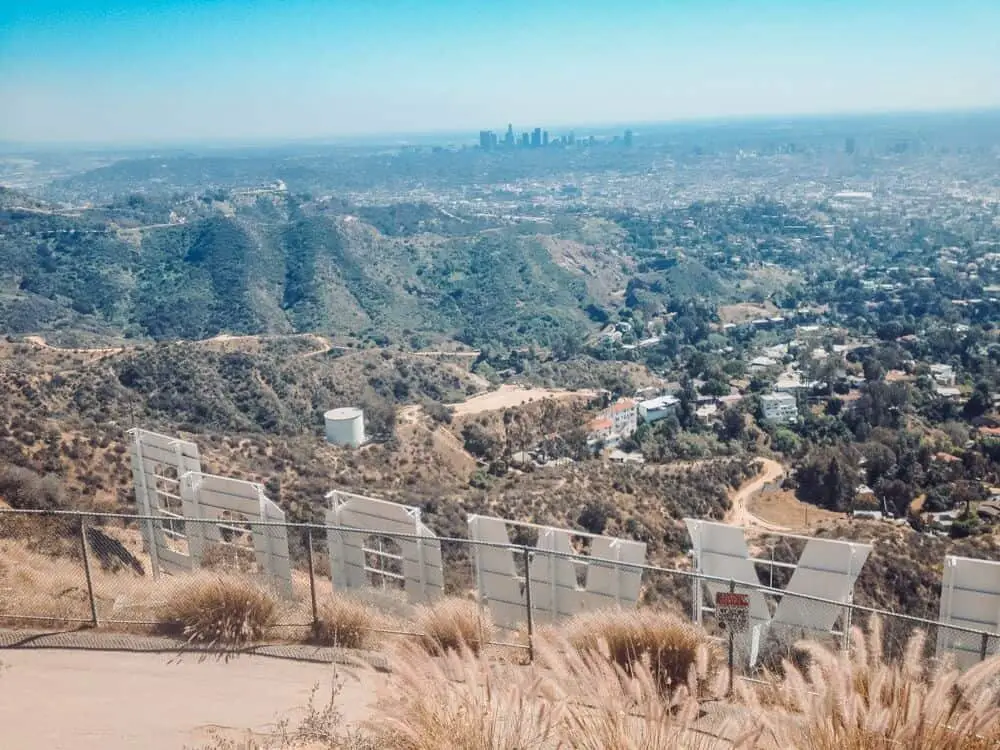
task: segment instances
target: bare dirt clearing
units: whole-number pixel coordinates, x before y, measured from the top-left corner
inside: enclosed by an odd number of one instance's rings
[[[590,390],[582,390],[572,391],[538,388],[524,388],[508,385],[502,385],[498,390],[470,398],[463,402],[453,405],[453,412],[455,416],[464,416],[473,415],[485,412],[518,407],[530,402],[539,401],[547,398],[558,399],[568,399],[572,398],[587,399],[593,398],[598,394]]]
[[[798,531],[814,531],[825,523],[845,520],[844,514],[831,511],[799,500],[790,489],[773,492],[763,492],[748,501],[748,511],[755,517],[763,521]]]
[[[750,303],[743,303],[719,306],[718,312],[721,322],[725,324],[748,322],[755,319],[772,317],[780,313],[779,307],[770,302],[761,305]]]

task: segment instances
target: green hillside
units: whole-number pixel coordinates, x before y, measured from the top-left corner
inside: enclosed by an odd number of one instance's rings
[[[591,302],[581,278],[555,264],[537,239],[509,230],[481,230],[455,222],[434,227],[455,234],[430,234],[415,231],[432,218],[426,209],[396,226],[397,213],[363,210],[383,231],[338,206],[303,205],[293,197],[277,196],[238,205],[223,195],[163,204],[144,198],[70,215],[0,206],[0,255],[8,260],[0,272],[0,329],[12,334],[80,330],[161,340],[200,339],[223,333],[284,333],[309,331],[353,335],[369,332],[392,336],[405,330],[461,337],[470,343],[547,344],[587,324],[584,310]],[[163,221],[175,210],[184,220]]]

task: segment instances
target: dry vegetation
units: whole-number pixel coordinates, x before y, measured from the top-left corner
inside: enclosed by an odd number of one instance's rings
[[[186,578],[184,587],[175,589],[157,609],[158,631],[168,635],[181,636],[191,643],[238,648],[261,640],[277,621],[279,602],[274,594],[245,577],[204,573]]]
[[[873,618],[866,636],[856,627],[852,633],[852,649],[848,652],[836,652],[807,641],[797,644],[806,657],[806,668],[785,661],[783,679],[768,688],[767,698],[777,699],[775,706],[763,707],[761,690],[744,688],[742,694],[748,705],[759,713],[780,746],[824,750],[885,750],[904,747],[914,750],[983,750],[1000,746],[1000,659],[994,658],[961,673],[946,660],[934,665],[923,658],[925,633],[917,632],[910,639],[902,658],[886,661],[881,622]]]
[[[454,598],[446,598],[430,606],[423,606],[419,608],[415,619],[418,632],[424,634],[420,640],[424,649],[432,654],[437,655],[451,651],[468,650],[477,655],[481,653],[486,644],[491,641],[494,633],[493,624],[476,603],[469,600]]]
[[[774,491],[763,492],[752,497],[747,503],[748,509],[751,513],[766,522],[791,531],[802,532],[835,522],[840,523],[843,519],[845,514],[835,512],[798,499],[792,490],[783,489]]]
[[[311,708],[301,731],[281,733],[277,742],[246,745],[250,748],[320,747],[344,750],[373,746],[390,750],[516,750],[526,748],[580,748],[584,750],[657,750],[675,748],[702,750],[986,750],[1000,743],[1000,657],[960,674],[945,663],[933,665],[922,660],[922,634],[914,635],[905,661],[885,662],[878,622],[865,635],[855,628],[850,652],[841,653],[808,641],[797,644],[803,666],[785,663],[783,677],[771,676],[758,683],[741,683],[733,699],[721,702],[722,678],[700,686],[691,679],[665,695],[645,658],[624,669],[605,649],[578,648],[556,630],[538,641],[536,662],[528,667],[494,661],[465,649],[434,656],[412,643],[395,652],[392,688],[380,701],[371,720],[352,735],[341,723],[334,704],[322,710]]]
[[[354,649],[372,648],[377,646],[381,639],[379,631],[385,629],[387,622],[386,618],[369,606],[356,599],[345,596],[331,598],[318,609],[318,617],[313,627],[311,640],[318,645]]]
[[[387,640],[393,655],[393,687],[362,734],[349,732],[341,723],[335,704],[312,706],[301,726],[283,728],[274,736],[221,747],[420,750],[443,747],[476,750],[563,747],[621,750],[672,748],[775,748],[835,750],[984,750],[1000,743],[1000,657],[960,673],[947,664],[926,661],[923,633],[915,633],[901,658],[886,659],[894,650],[878,620],[871,620],[867,636],[855,628],[850,653],[840,653],[811,641],[795,644],[795,653],[761,683],[743,683],[732,701],[722,699],[726,675],[706,634],[693,625],[651,610],[600,612],[584,615],[535,636],[535,663],[525,666],[481,647],[493,629],[472,602],[446,599],[418,613],[414,624],[427,638]],[[210,572],[162,579],[156,586],[128,586],[142,577],[96,569],[98,590],[116,580],[114,606],[155,618],[163,627],[189,641],[214,643],[230,651],[276,634],[271,626],[290,613],[301,616],[302,601],[286,603],[243,578]],[[51,615],[87,613],[86,599],[75,562],[28,548],[43,538],[2,540],[3,604],[14,593],[14,607],[24,606],[23,596],[40,596],[32,607],[48,604]],[[319,627],[308,638],[327,644],[362,647],[374,644],[368,631],[387,622],[386,617],[364,601],[334,597],[323,601]]]
[[[421,508],[425,522],[443,536],[466,537],[468,513],[483,513],[646,540],[652,562],[671,563],[686,550],[688,540],[680,519],[688,515],[721,519],[728,506],[727,491],[742,481],[752,469],[739,460],[708,462],[695,467],[623,467],[591,459],[560,467],[506,471],[503,445],[519,451],[531,429],[569,434],[586,420],[580,404],[549,399],[522,406],[508,422],[503,411],[456,419],[441,411],[440,401],[464,397],[476,379],[431,358],[387,350],[354,351],[340,356],[303,357],[311,343],[266,341],[255,351],[226,352],[195,343],[154,346],[93,357],[17,344],[0,344],[0,450],[0,497],[16,507],[52,507],[134,512],[127,429],[132,423],[196,441],[202,452],[204,470],[262,483],[293,521],[319,521],[330,488],[356,489]],[[345,402],[366,404],[366,421],[376,427],[396,420],[393,438],[355,452],[325,445],[319,436],[322,409]],[[493,437],[498,445],[499,471],[467,451],[463,431],[470,423]],[[447,548],[448,593],[461,594],[472,585],[464,549]],[[391,404],[410,404],[393,413]]]
[[[683,686],[693,687],[695,694],[701,694],[704,688],[717,673],[720,661],[718,651],[703,629],[670,613],[642,610],[624,612],[613,610],[603,610],[577,616],[567,624],[565,630],[569,643],[579,650],[600,654],[624,669],[627,674],[634,675],[640,663],[647,670],[661,692],[668,694]]]

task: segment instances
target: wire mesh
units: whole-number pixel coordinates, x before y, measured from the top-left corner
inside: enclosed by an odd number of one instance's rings
[[[226,581],[266,592],[276,605],[268,630],[277,639],[308,640],[329,608],[346,597],[379,614],[365,625],[378,633],[423,637],[420,599],[404,589],[401,546],[411,535],[315,525],[247,521],[239,518],[204,519],[67,512],[45,513],[0,509],[0,622],[15,626],[93,622],[101,626],[155,629],[163,624],[174,602],[195,602],[206,582]],[[725,632],[714,618],[712,592],[729,583],[679,567],[675,569],[639,564],[612,566],[613,561],[585,556],[586,549],[563,553],[521,544],[501,545],[445,538],[441,542],[446,596],[476,603],[481,638],[497,646],[523,650],[529,647],[529,586],[532,594],[531,627],[537,630],[573,614],[606,607],[633,607],[626,594],[629,576],[641,577],[636,604],[701,621],[710,635],[723,639]],[[915,632],[922,633],[921,656],[949,653],[962,668],[1000,651],[1000,638],[995,634],[779,589],[788,573],[764,568],[758,584],[736,584],[737,589],[763,601],[767,618],[751,622],[751,632],[740,640],[739,669],[750,674],[794,656],[794,644],[803,637],[839,648],[848,645],[851,626],[865,629],[874,615],[882,619],[882,642],[886,657],[902,657]],[[516,613],[493,632],[489,623],[498,620],[496,604],[484,597],[476,550],[500,548],[513,559]],[[337,574],[338,550],[331,549],[346,532],[363,535],[365,585],[346,592]],[[609,574],[620,576],[615,602],[591,596],[594,577]],[[287,574],[275,575],[274,547],[267,544],[277,538],[287,541]],[[161,555],[158,575],[153,555]]]
[[[81,518],[71,516],[37,516],[6,512],[0,515],[0,619],[17,624],[87,622],[92,619],[82,556],[80,530]]]

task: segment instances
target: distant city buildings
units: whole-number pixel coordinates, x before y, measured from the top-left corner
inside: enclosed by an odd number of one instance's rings
[[[523,131],[519,135],[515,133],[512,123],[509,123],[502,139],[494,130],[480,130],[479,135],[479,148],[484,151],[490,151],[500,149],[529,148],[544,148],[557,147],[564,148],[582,145],[592,147],[602,144],[632,148],[634,141],[634,134],[631,129],[625,130],[623,135],[616,135],[599,139],[593,135],[588,136],[585,140],[577,141],[574,131],[564,135],[552,135],[549,131],[537,126],[528,131]]]
[[[485,130],[480,132],[480,148],[484,150],[489,150],[497,147],[498,143],[498,137],[493,131]]]

